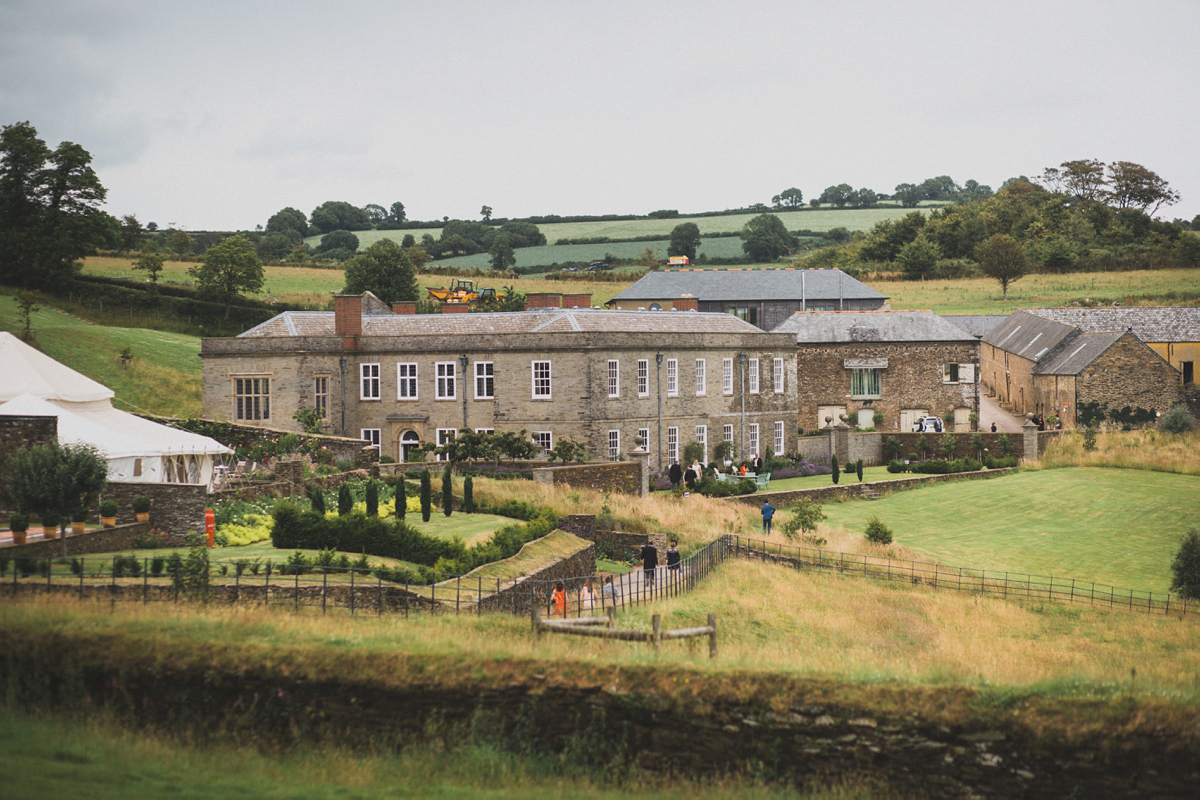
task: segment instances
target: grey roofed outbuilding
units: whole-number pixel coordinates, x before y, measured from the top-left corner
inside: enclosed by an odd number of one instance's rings
[[[1106,332],[1131,330],[1142,342],[1200,342],[1200,307],[1106,307],[1102,308],[1069,308],[1027,309],[1030,314],[1074,326],[1085,332]]]
[[[1125,334],[1123,330],[1113,332],[1079,332],[1063,341],[1056,350],[1035,366],[1033,373],[1040,375],[1078,375]]]
[[[987,334],[991,329],[1008,318],[1008,315],[944,315],[939,315],[945,320],[961,328],[971,335],[981,338]]]
[[[983,338],[983,342],[1032,361],[1037,362],[1069,336],[1078,329],[1073,326],[1030,313],[1024,309],[1014,312],[1003,322],[992,328]]]
[[[887,300],[886,296],[837,269],[797,269],[755,268],[751,269],[701,269],[659,270],[650,272],[615,297],[609,302],[672,299],[691,295],[702,301],[725,302],[792,299],[821,300],[856,299]]]
[[[977,338],[931,311],[909,311],[880,310],[876,311],[817,311],[796,313],[773,329],[772,333],[795,333],[797,343],[896,342],[976,342]]]

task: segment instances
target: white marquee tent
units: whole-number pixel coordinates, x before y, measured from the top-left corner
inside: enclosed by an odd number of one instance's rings
[[[109,462],[109,480],[119,482],[167,482],[212,485],[216,459],[233,451],[211,438],[165,426],[114,408],[111,403],[113,392],[106,387],[66,367],[8,333],[0,331],[0,416],[55,416],[58,420],[59,442],[64,443],[83,443],[93,445]]]

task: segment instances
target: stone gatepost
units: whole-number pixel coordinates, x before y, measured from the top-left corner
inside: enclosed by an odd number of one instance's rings
[[[844,465],[848,464],[850,460],[850,438],[851,428],[842,420],[830,426],[830,449],[831,455],[836,455],[840,463]]]
[[[1034,461],[1039,460],[1038,441],[1038,437],[1039,429],[1036,423],[1031,419],[1027,419],[1022,427],[1023,447],[1023,458]]]
[[[649,497],[649,477],[650,473],[649,460],[650,454],[644,443],[637,442],[635,448],[629,452],[630,458],[638,462],[640,466],[639,497]],[[642,437],[636,437],[635,441],[640,438]]]

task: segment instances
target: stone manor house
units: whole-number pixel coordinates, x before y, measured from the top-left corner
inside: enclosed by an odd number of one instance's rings
[[[398,461],[422,442],[445,443],[458,429],[526,431],[547,452],[563,437],[574,438],[600,458],[617,459],[634,449],[637,435],[646,439],[653,467],[668,466],[693,439],[703,444],[709,461],[718,442],[733,441],[735,457],[747,457],[770,447],[778,453],[796,449],[797,376],[794,334],[768,333],[733,315],[677,311],[626,311],[552,307],[509,313],[414,315],[412,303],[390,308],[372,294],[336,296],[334,312],[285,312],[235,337],[202,341],[204,417],[276,429],[300,430],[292,415],[302,406],[317,409],[331,433],[364,438]]]

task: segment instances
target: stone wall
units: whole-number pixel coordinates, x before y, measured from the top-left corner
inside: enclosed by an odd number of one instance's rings
[[[53,416],[0,416],[0,475],[4,474],[6,460],[16,450],[57,441],[57,418]],[[0,510],[11,512],[16,509],[4,509],[2,503],[3,498],[0,496]]]
[[[166,483],[129,483],[109,482],[101,495],[103,500],[116,500],[119,508],[117,518],[118,523],[130,523],[136,521],[131,502],[135,497],[144,495],[151,500],[150,527],[168,534],[181,544],[189,532],[203,533],[205,529],[205,509],[210,507],[210,498],[204,485]]]
[[[622,462],[598,462],[586,464],[552,467],[542,467],[533,469],[533,482],[545,485],[566,485],[575,488],[586,488],[603,492],[610,491],[635,495],[639,494],[641,479],[641,464],[635,460]]]
[[[797,371],[804,378],[797,390],[798,425],[807,430],[825,426],[818,409],[825,406],[845,407],[852,426],[857,422],[858,410],[864,409],[885,415],[883,424],[874,426],[882,432],[894,432],[900,430],[900,411],[922,409],[940,416],[962,408],[978,412],[977,382],[946,383],[943,379],[943,365],[947,363],[968,364],[974,373],[979,357],[979,344],[971,342],[871,342],[867,345],[858,342],[842,344],[801,344],[796,355]],[[887,367],[882,369],[880,398],[856,398],[851,395],[852,370],[846,368],[846,360],[859,359],[865,357],[887,359]]]
[[[885,492],[908,489],[921,485],[968,479],[989,479],[1009,474],[1017,470],[1009,468],[960,473],[948,475],[922,475],[887,481],[859,482],[854,478],[840,484],[811,488],[771,492],[759,492],[751,495],[737,496],[728,499],[758,508],[768,500],[778,508],[783,508],[805,497],[819,503],[835,500],[857,498]]]
[[[974,434],[956,433],[934,433],[901,433],[891,434],[881,437],[880,447],[884,447],[889,439],[894,437],[901,442],[900,460],[908,459],[911,454],[920,454],[918,446],[923,436],[928,445],[927,458],[942,458],[941,443],[946,435],[952,436],[955,443],[952,459],[964,457],[979,458],[979,453],[970,445]],[[1025,457],[1022,433],[995,433],[987,432],[978,434],[982,438],[985,455],[996,457],[1003,455],[1000,445],[1002,437],[1007,437],[1012,455],[1020,459]],[[881,463],[888,463],[881,451]]]
[[[66,534],[66,552],[69,557],[96,553],[110,553],[131,548],[152,529],[150,523],[132,523],[110,528],[97,529],[80,534]],[[37,558],[57,558],[63,556],[63,540],[61,539],[29,541],[25,544],[7,546],[0,550],[0,555],[6,557],[27,556]]]
[[[1132,334],[1127,332],[1081,373],[1077,379],[1078,403],[1097,402],[1113,410],[1127,407],[1148,409],[1164,413],[1180,399],[1179,373],[1166,361]]]

